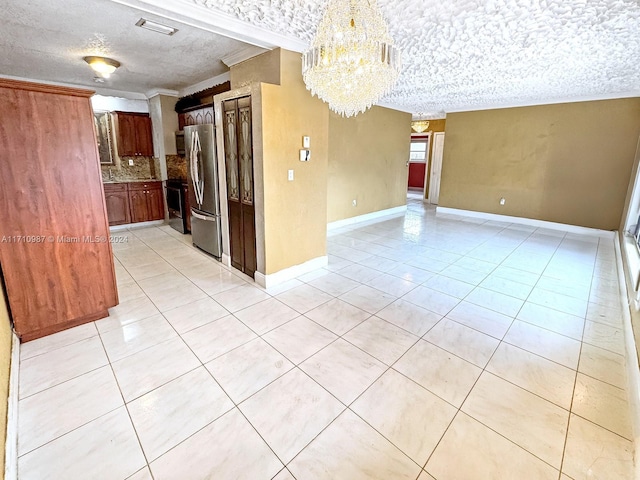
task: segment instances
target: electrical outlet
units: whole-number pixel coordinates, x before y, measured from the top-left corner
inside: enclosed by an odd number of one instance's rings
[[[289,181],[293,181],[294,179],[294,170],[288,170],[288,179]]]
[[[352,201],[352,206],[355,206],[353,207],[357,206],[357,201],[358,200],[354,199]]]
[[[130,158],[128,161],[129,166],[134,166],[134,160]]]
[[[505,205],[506,201],[504,197],[502,197],[499,202],[501,206],[502,205]]]

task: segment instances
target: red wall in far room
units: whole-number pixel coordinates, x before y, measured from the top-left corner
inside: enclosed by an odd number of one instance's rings
[[[409,164],[408,187],[413,188],[424,188],[425,172],[426,163],[413,163],[413,162]]]

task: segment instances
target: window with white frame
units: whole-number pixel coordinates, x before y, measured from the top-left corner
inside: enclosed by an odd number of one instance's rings
[[[425,163],[427,160],[428,144],[428,140],[422,140],[418,141],[412,140],[410,148],[410,162],[415,163]]]

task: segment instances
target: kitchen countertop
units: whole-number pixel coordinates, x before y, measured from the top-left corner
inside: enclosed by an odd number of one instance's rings
[[[103,180],[102,184],[111,184],[128,183],[132,183],[153,182],[157,182],[162,181],[159,179],[134,179],[130,180]]]

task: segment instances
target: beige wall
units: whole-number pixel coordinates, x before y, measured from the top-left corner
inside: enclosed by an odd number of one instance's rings
[[[253,82],[261,82],[280,85],[281,81],[281,50],[277,48],[230,67],[230,81],[232,90],[246,86]],[[301,54],[297,54],[299,58]]]
[[[302,79],[299,53],[280,50],[281,86],[262,83],[262,161],[264,184],[265,275],[326,255],[327,185],[328,131],[329,116],[327,106],[307,91]],[[311,161],[299,162],[299,156],[303,136],[309,136],[311,141]],[[294,181],[287,181],[288,169],[294,170]]]
[[[232,88],[259,84],[259,100],[252,97],[254,117],[254,167],[256,178],[256,230],[264,229],[264,257],[260,255],[262,239],[258,238],[258,263],[267,275],[326,255],[326,221],[333,221],[403,205],[406,201],[407,168],[410,140],[410,114],[378,107],[349,120],[330,113],[327,105],[311,95],[302,81],[300,54],[277,49],[231,67]],[[311,162],[300,162],[299,158],[303,135],[311,137]],[[294,181],[287,181],[288,170],[294,170]],[[350,206],[354,197],[358,203],[357,207]],[[259,197],[264,208],[258,209]]]
[[[407,163],[410,148],[411,114],[380,107],[373,107],[369,111],[347,119],[330,112],[329,121],[329,163],[327,185],[328,208],[327,221],[332,222],[406,204],[407,184]],[[354,198],[357,202],[357,206],[351,205]]]
[[[11,358],[12,332],[4,290],[0,287],[0,467],[0,479],[4,479],[5,448],[7,417],[7,402],[9,391],[9,378]]]
[[[440,196],[440,206],[537,219],[615,231],[619,226],[640,128],[640,98],[624,99],[551,105],[448,114]],[[500,197],[505,197],[507,205],[499,206]]]

